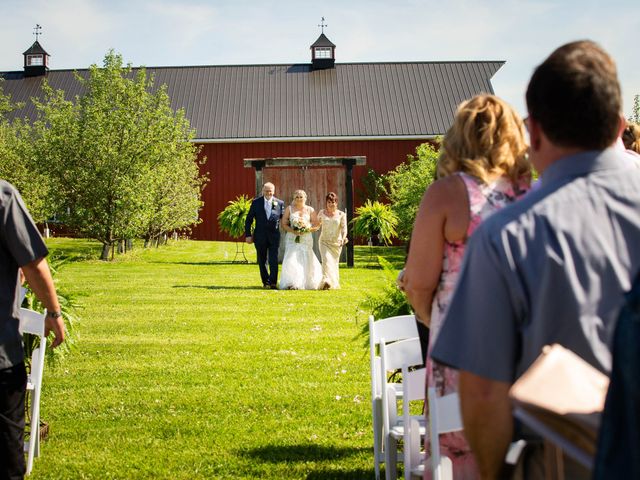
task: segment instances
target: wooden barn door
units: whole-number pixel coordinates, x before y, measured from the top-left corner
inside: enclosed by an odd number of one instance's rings
[[[339,198],[338,208],[345,212],[346,206],[345,169],[341,166],[330,167],[300,166],[296,167],[266,167],[262,170],[263,174],[263,183],[270,182],[276,186],[276,197],[282,199],[286,206],[292,204],[294,190],[303,189],[307,195],[307,204],[314,208],[317,213],[325,207],[325,198],[327,193],[332,192],[336,193]],[[319,232],[313,233],[314,241],[314,250],[320,260],[318,244]],[[284,234],[281,238],[279,256],[281,261],[284,254]],[[346,253],[343,249],[343,256],[342,261],[346,261]]]

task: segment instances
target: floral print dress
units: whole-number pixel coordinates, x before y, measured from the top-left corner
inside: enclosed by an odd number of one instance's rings
[[[465,250],[465,241],[451,242],[445,240],[443,265],[439,283],[432,304],[429,349],[427,360],[427,386],[435,387],[438,397],[457,391],[458,379],[458,372],[432,361],[430,354],[439,332],[459,274]],[[469,238],[481,222],[494,212],[518,199],[525,194],[528,188],[524,183],[515,187],[508,178],[500,177],[488,185],[461,171],[456,174],[464,182],[469,201],[470,219],[465,238]],[[477,469],[469,446],[462,432],[454,432],[440,436],[441,455],[446,455],[452,460],[454,479],[471,479],[478,478]],[[425,472],[425,479],[430,478],[430,472]],[[426,446],[429,452],[427,437]]]

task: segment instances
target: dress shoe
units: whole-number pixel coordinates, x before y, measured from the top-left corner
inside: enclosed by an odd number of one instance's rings
[[[278,288],[277,284],[271,284],[270,283],[269,288],[273,290],[278,290]]]
[[[270,289],[270,285],[268,283],[264,283],[266,284],[263,284],[263,288],[266,289]]]

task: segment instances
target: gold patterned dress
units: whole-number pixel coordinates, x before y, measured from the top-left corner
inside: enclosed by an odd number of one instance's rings
[[[340,289],[339,276],[339,264],[342,247],[347,235],[346,214],[337,209],[331,217],[325,210],[321,210],[318,215],[321,225],[321,232],[319,240],[319,248],[321,256],[322,268],[322,280],[320,284],[320,288]]]

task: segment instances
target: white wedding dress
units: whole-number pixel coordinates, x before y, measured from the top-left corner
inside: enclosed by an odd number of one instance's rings
[[[300,289],[313,290],[318,289],[322,278],[322,267],[313,250],[313,238],[311,233],[307,233],[300,236],[300,243],[295,242],[296,235],[287,232],[285,238],[285,252],[282,264],[282,268],[279,285],[279,289]],[[305,207],[304,212],[294,212],[290,207],[290,219],[297,217],[303,217],[310,225],[310,207]]]

